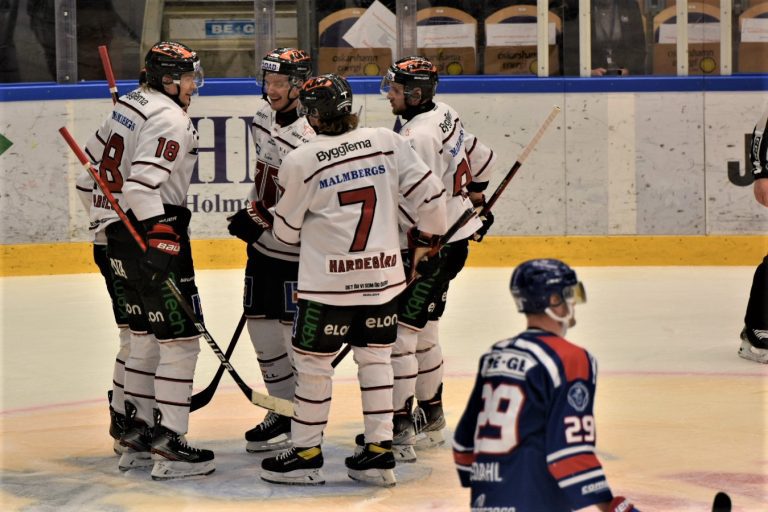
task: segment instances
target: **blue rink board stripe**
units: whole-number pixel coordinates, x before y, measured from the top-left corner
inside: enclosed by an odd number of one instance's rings
[[[442,77],[438,89],[440,93],[479,94],[499,93],[559,93],[660,92],[768,91],[768,74],[725,76],[658,77],[652,76],[614,78],[550,78],[495,76],[478,75]],[[89,81],[76,84],[34,83],[6,84],[0,85],[0,102],[109,98],[109,91],[104,81]],[[200,92],[202,96],[221,96],[260,95],[261,91],[253,79],[208,79]],[[379,94],[380,77],[359,77],[349,79],[356,94]],[[137,86],[137,81],[118,81],[118,90],[127,91]]]

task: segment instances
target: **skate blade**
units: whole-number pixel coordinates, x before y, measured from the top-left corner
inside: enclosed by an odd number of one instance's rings
[[[266,470],[262,470],[261,475],[261,479],[270,483],[286,485],[301,485],[305,486],[324,485],[325,481],[324,475],[320,469],[312,469],[308,470],[297,470],[286,473],[282,473]]]
[[[348,476],[353,480],[384,487],[392,487],[396,485],[396,480],[394,472],[392,469],[378,469],[358,470],[348,469]]]
[[[753,361],[764,364],[768,364],[768,350],[766,350],[755,348],[746,340],[742,340],[738,353],[739,356],[745,359]]]
[[[284,434],[278,436],[267,441],[249,441],[246,445],[246,451],[249,453],[256,453],[274,451],[281,451],[292,447],[292,443],[291,438]]]
[[[413,463],[417,462],[417,456],[413,446],[411,445],[392,445],[392,451],[394,456],[397,463]]]
[[[429,449],[438,447],[444,444],[445,440],[441,430],[436,431],[431,431],[422,433],[420,438],[415,442],[415,447],[422,450],[425,449]]]
[[[153,465],[154,463],[149,452],[141,452],[131,451],[123,446],[124,450],[118,462],[118,469],[123,472],[138,468],[145,468]]]
[[[202,477],[210,474],[215,471],[215,464],[213,460],[199,463],[192,463],[179,461],[161,460],[155,460],[151,476],[153,480],[160,480],[183,479],[197,477]]]

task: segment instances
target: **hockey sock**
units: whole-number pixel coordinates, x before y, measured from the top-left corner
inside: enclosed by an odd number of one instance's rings
[[[140,334],[130,333],[130,352],[125,363],[125,376],[124,389],[125,399],[130,401],[135,405],[137,412],[135,417],[149,425],[153,425],[153,409],[155,405],[155,395],[154,380],[159,358],[159,345],[156,338],[150,334]]]
[[[193,378],[197,360],[200,351],[199,338],[192,340],[179,340],[160,343],[160,359],[155,379],[156,400],[162,416],[162,425],[178,434],[184,434],[188,431],[189,409],[190,399],[192,392]]]
[[[438,321],[429,321],[423,330],[419,333],[416,354],[419,369],[416,384],[416,396],[417,400],[424,401],[433,398],[437,392],[442,381],[443,375],[443,361],[442,350],[439,344],[438,337]]]
[[[297,372],[294,405],[294,414],[291,426],[291,434],[293,445],[302,447],[319,446],[322,441],[322,434],[328,419],[331,403],[333,370],[330,364],[330,358],[299,352],[294,352],[294,361]]]
[[[392,400],[393,370],[390,362],[391,346],[367,347],[352,347],[354,359],[358,366],[358,378],[360,386],[365,430],[364,434],[366,443],[374,443],[382,441],[391,441],[393,437],[393,415]]]
[[[269,395],[292,400],[295,386],[295,380],[290,353],[286,350],[285,331],[291,327],[283,325],[277,320],[269,319],[247,319],[247,325],[249,334],[256,353],[264,382]]]
[[[119,328],[119,350],[116,357],[113,372],[112,400],[110,404],[116,412],[125,415],[125,409],[124,402],[125,400],[124,390],[125,380],[125,364],[130,352],[130,341],[131,335],[130,331],[126,326]]]
[[[394,373],[393,404],[395,411],[403,409],[408,398],[415,395],[416,379],[418,372],[418,361],[416,357],[416,349],[418,338],[418,332],[403,326],[398,326],[397,334],[397,338],[392,348],[391,365]]]

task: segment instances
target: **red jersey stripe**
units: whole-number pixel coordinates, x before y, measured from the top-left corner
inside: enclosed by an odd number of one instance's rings
[[[586,351],[579,347],[557,336],[543,336],[539,339],[557,353],[564,367],[566,380],[570,382],[577,380],[589,380],[590,364]]]
[[[589,470],[600,468],[601,465],[595,454],[581,454],[552,463],[548,465],[549,471],[555,479],[560,480],[566,477]]]
[[[454,451],[453,453],[454,461],[457,465],[470,466],[475,460],[475,454],[472,452],[462,452]]]

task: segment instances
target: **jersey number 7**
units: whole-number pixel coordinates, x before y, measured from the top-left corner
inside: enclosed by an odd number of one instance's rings
[[[339,205],[344,206],[361,203],[361,209],[359,221],[356,227],[352,243],[349,249],[349,253],[364,251],[367,245],[373,221],[377,201],[375,188],[372,186],[362,187],[362,188],[338,192]]]

